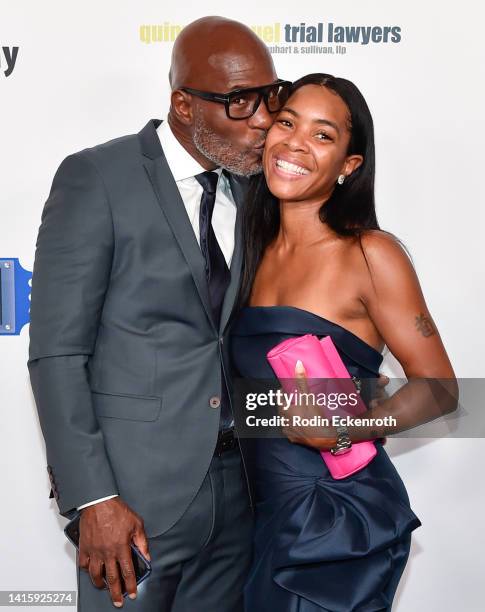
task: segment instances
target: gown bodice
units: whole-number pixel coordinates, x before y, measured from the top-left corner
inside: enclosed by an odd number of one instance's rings
[[[241,376],[251,378],[271,378],[275,376],[266,358],[266,353],[274,346],[286,338],[312,333],[319,337],[330,335],[351,375],[365,378],[378,376],[383,357],[381,353],[344,327],[309,311],[291,306],[251,306],[242,309],[231,330],[231,354],[233,363]]]

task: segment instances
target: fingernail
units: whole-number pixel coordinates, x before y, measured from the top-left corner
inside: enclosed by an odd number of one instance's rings
[[[121,602],[113,602],[115,607],[119,607],[118,608],[122,607],[123,603]]]
[[[304,371],[304,367],[302,362],[301,360],[297,360],[296,365],[296,370],[300,371],[300,372]]]
[[[129,598],[133,600],[134,599],[136,599],[136,593],[130,593],[129,596]]]

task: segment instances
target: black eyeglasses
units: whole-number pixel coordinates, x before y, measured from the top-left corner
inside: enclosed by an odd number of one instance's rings
[[[206,100],[225,104],[226,114],[229,119],[240,120],[250,118],[257,110],[263,98],[268,112],[273,113],[279,111],[286,102],[289,96],[292,82],[279,79],[276,81],[267,85],[256,87],[237,89],[224,94],[203,91],[186,87],[180,87],[181,90]]]

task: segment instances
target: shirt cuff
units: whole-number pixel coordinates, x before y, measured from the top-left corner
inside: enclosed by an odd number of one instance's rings
[[[118,496],[116,493],[115,495],[111,495],[101,498],[92,501],[84,504],[78,507],[77,506],[77,510],[80,510],[84,508],[95,504],[106,500],[111,499]]]

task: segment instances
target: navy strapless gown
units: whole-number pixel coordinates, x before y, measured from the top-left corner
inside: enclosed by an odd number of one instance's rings
[[[421,523],[411,509],[406,488],[380,441],[376,441],[377,455],[366,468],[343,480],[333,479],[317,450],[282,439],[241,439],[255,503],[254,559],[245,590],[245,612],[390,612],[395,592],[409,555],[411,534]],[[310,333],[320,337],[330,335],[350,373],[361,378],[377,377],[382,358],[380,353],[342,326],[302,309],[288,306],[256,306],[243,308],[235,320],[231,334],[231,357],[237,374],[246,378],[275,378],[265,354],[283,339]]]

